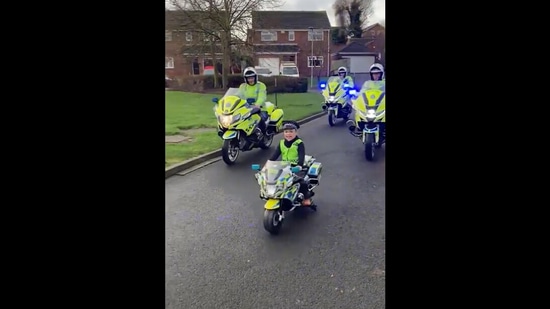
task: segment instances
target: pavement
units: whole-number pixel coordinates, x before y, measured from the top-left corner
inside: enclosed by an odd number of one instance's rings
[[[315,189],[315,201],[318,206],[317,213],[307,209],[287,214],[280,235],[272,236],[262,227],[263,201],[258,197],[259,189],[249,165],[264,163],[275,147],[267,151],[257,149],[240,155],[236,164],[230,167],[219,161],[182,176],[174,175],[165,181],[166,198],[165,211],[166,228],[165,309],[246,309],[291,308],[372,309],[385,308],[385,171],[384,146],[378,153],[378,161],[366,162],[360,140],[350,135],[341,119],[335,127],[329,127],[326,116],[303,125],[298,134],[304,141],[307,153],[316,157],[324,165],[320,186]],[[278,134],[273,144],[283,138]]]

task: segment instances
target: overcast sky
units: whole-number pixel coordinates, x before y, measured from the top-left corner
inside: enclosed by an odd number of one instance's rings
[[[326,10],[332,26],[336,26],[334,14],[332,7],[334,0],[282,0],[285,4],[277,10],[302,10],[306,11],[311,10]],[[381,21],[385,19],[385,0],[373,0],[373,8],[374,12],[367,24],[369,25]]]
[[[334,14],[332,7],[334,0],[282,0],[286,3],[279,9],[284,10],[326,10],[332,26],[336,26]],[[373,0],[373,14],[368,22],[369,25],[380,21],[385,19],[385,0]]]

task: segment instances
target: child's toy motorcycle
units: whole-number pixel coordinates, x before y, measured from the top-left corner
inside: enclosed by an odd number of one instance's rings
[[[268,161],[260,171],[260,164],[253,164],[252,169],[259,172],[254,175],[260,187],[260,198],[266,201],[263,222],[264,227],[270,234],[278,234],[281,228],[284,218],[284,213],[292,211],[298,207],[309,207],[316,211],[317,207],[312,204],[311,206],[302,206],[302,200],[300,199],[299,190],[300,185],[297,181],[297,173],[301,171],[300,166],[292,167],[290,163],[285,161]],[[304,170],[307,170],[307,174],[304,178],[305,183],[308,187],[311,198],[314,194],[313,189],[318,186],[321,176],[322,164],[316,161],[314,157],[310,156],[306,156]]]

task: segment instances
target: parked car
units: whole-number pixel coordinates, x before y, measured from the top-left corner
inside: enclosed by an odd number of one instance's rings
[[[299,73],[298,68],[294,62],[282,62],[280,68],[280,75],[284,76],[295,77],[299,77]]]
[[[258,75],[266,77],[268,77],[272,76],[272,73],[270,69],[269,68],[256,66],[255,69]]]

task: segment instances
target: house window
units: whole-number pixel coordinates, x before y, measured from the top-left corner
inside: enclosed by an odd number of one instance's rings
[[[192,75],[200,75],[200,66],[198,61],[199,60],[195,58],[192,63]]]
[[[217,41],[220,36],[220,33],[217,31],[214,32],[210,33],[211,32],[207,33],[206,32],[202,33],[202,35],[204,42]]]
[[[323,56],[308,56],[308,67],[322,67],[323,65]]]
[[[173,69],[174,67],[174,58],[172,57],[165,57],[165,68],[168,69]]]
[[[172,31],[168,30],[165,30],[165,41],[172,41]]]
[[[192,32],[186,32],[185,37],[186,41],[190,42],[194,39],[193,38]]]
[[[294,31],[288,31],[288,41],[295,41],[295,35]]]
[[[323,41],[324,35],[324,34],[323,30],[318,29],[315,29],[308,31],[308,41]]]
[[[295,55],[283,55],[282,59],[283,58],[282,62],[283,61],[288,62],[295,62]]]
[[[277,41],[277,32],[275,31],[262,31],[261,34],[261,41]]]

